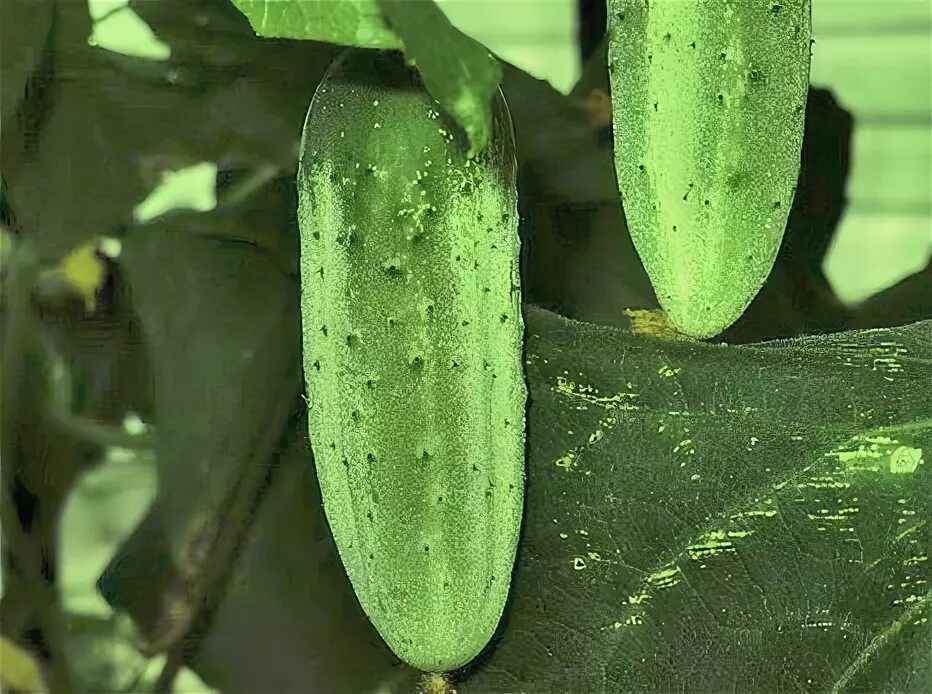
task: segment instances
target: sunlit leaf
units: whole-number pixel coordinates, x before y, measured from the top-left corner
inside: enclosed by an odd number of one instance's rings
[[[176,171],[166,171],[160,184],[140,203],[135,207],[133,213],[135,221],[140,223],[148,221],[171,210],[180,209],[191,209],[199,211],[208,211],[216,207],[216,183],[217,165],[213,162],[202,162]]]
[[[136,526],[154,498],[156,486],[155,462],[151,454],[140,455],[112,448],[105,461],[82,476],[71,493],[64,510],[60,526],[59,580],[63,606],[67,611],[89,615],[107,615],[112,611],[96,590],[96,582],[122,542]]]
[[[170,46],[156,37],[147,23],[129,7],[129,0],[88,0],[89,10],[94,21],[92,34],[88,39],[89,45],[126,55],[157,60],[167,60],[171,54]]]
[[[350,46],[377,48],[401,48],[401,41],[386,25],[376,0],[233,0],[233,4],[248,18],[258,36],[316,40]]]

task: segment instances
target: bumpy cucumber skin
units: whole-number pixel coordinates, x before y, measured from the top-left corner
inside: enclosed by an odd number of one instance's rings
[[[810,0],[609,0],[609,65],[612,96],[616,173],[631,236],[672,327],[694,338],[717,335],[739,318],[763,285],[779,250],[798,180],[810,62]]]
[[[352,50],[341,57],[319,86],[306,120],[298,176],[304,368],[308,399],[309,429],[325,511],[341,557],[361,605],[388,645],[405,662],[424,671],[445,672],[469,662],[487,644],[501,617],[508,592],[523,510],[527,387],[524,379],[515,152],[511,122],[501,91],[495,98],[492,141],[474,160],[467,160],[467,137],[444,113],[397,54]]]

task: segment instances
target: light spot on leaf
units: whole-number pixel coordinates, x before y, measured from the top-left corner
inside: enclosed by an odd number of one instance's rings
[[[896,474],[913,473],[923,461],[921,449],[904,446],[900,446],[893,453],[890,458],[890,472]]]

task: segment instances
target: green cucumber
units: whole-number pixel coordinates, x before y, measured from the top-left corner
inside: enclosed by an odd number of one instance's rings
[[[609,0],[608,29],[616,172],[631,237],[673,328],[699,339],[718,334],[739,318],[763,285],[779,250],[798,181],[810,61],[810,0]]]
[[[328,523],[359,602],[389,647],[405,662],[427,672],[450,671],[470,661],[486,646],[499,622],[508,592],[523,511],[527,390],[524,375],[515,153],[511,121],[501,90],[495,95],[491,144],[470,160],[466,135],[427,93],[416,72],[397,53],[349,50],[329,70],[314,97],[305,122],[298,174],[303,352],[311,443]]]

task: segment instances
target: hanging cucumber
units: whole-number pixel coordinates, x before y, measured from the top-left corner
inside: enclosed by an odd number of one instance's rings
[[[362,607],[391,649],[405,662],[427,672],[444,672],[467,663],[486,646],[500,619],[509,587],[523,509],[526,387],[524,377],[515,155],[511,120],[500,90],[494,98],[492,142],[471,160],[465,134],[425,90],[415,70],[396,53],[350,50],[338,59],[317,90],[306,119],[298,175],[304,368],[309,406],[309,431],[326,513],[339,553]]]
[[[608,25],[616,172],[631,236],[673,328],[698,339],[718,334],[738,319],[758,292],[773,266],[789,215],[799,173],[810,58],[810,0],[609,0]]]

